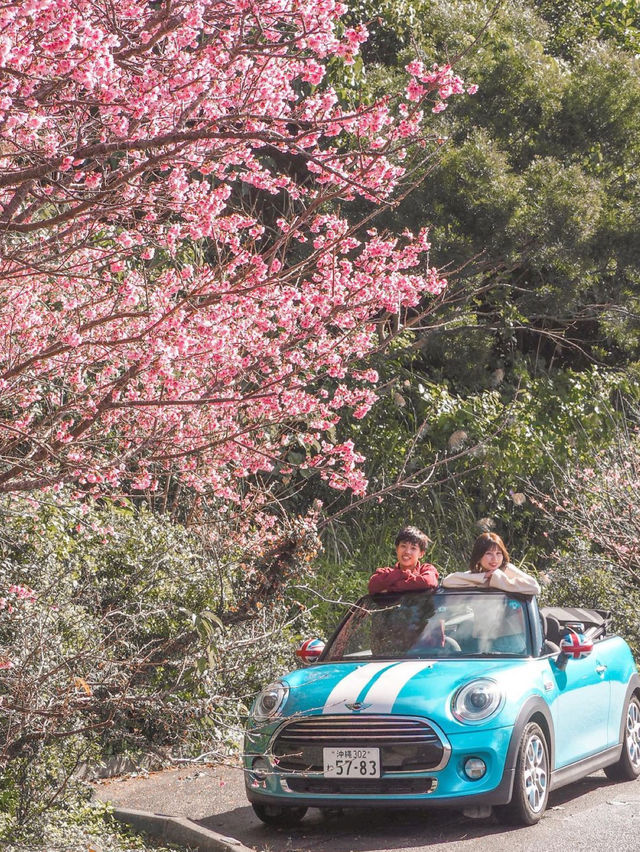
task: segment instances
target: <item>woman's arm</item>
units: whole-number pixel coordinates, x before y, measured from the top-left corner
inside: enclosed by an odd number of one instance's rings
[[[540,593],[540,587],[536,579],[532,576],[520,570],[513,564],[509,563],[504,569],[496,569],[492,574],[489,580],[489,587],[522,594],[527,594],[536,595]]]

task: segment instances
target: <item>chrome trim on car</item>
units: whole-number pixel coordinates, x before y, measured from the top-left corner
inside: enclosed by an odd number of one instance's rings
[[[380,779],[363,780],[355,779],[344,780],[307,775],[300,773],[291,773],[288,777],[288,784],[283,778],[280,785],[288,792],[298,795],[307,795],[332,797],[341,796],[430,796],[436,791],[439,782],[430,775],[409,777],[405,775],[393,774]]]
[[[445,767],[451,755],[451,747],[446,737],[437,725],[423,717],[392,715],[386,716],[370,714],[346,715],[324,715],[299,716],[288,719],[273,732],[268,745],[267,752],[274,766],[278,767],[278,757],[274,753],[274,745],[279,738],[286,734],[287,741],[298,740],[301,745],[321,747],[325,744],[338,743],[346,747],[368,746],[373,747],[434,744],[442,748],[442,757],[437,764],[426,769],[390,770],[384,773],[389,776],[430,774]],[[282,768],[282,772],[288,774],[323,777],[321,772]]]

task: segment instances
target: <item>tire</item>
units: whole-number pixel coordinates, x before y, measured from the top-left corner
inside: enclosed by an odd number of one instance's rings
[[[307,807],[297,806],[285,806],[267,805],[252,803],[252,807],[255,813],[262,822],[268,825],[283,827],[291,827],[296,825],[301,822],[307,811]]]
[[[640,775],[640,701],[637,696],[631,696],[626,709],[626,716],[622,751],[619,759],[616,763],[604,768],[604,772],[610,780],[619,781],[629,781],[637,779]]]
[[[494,807],[495,816],[502,822],[523,825],[534,825],[541,819],[546,809],[549,792],[549,752],[545,735],[540,727],[532,721],[525,726],[518,749],[513,790],[511,801],[506,805]]]

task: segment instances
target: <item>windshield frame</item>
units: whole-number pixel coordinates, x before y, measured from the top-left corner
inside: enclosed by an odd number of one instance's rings
[[[529,595],[511,594],[501,590],[485,589],[444,589],[440,587],[435,591],[426,591],[395,593],[371,596],[366,594],[355,603],[341,621],[327,642],[318,662],[342,663],[367,662],[389,660],[452,659],[450,660],[485,659],[494,661],[505,659],[525,659],[540,655],[538,630],[536,626],[537,607],[534,606],[535,598]],[[362,610],[370,611],[371,603],[375,605],[375,612],[381,610],[380,604],[385,608],[392,609],[402,603],[403,599],[427,602],[431,601],[435,610],[447,603],[454,604],[456,598],[460,599],[460,606],[467,601],[484,600],[486,604],[489,597],[498,597],[505,601],[507,606],[521,608],[523,615],[522,633],[525,645],[524,649],[516,652],[501,650],[492,651],[466,648],[460,646],[460,651],[450,648],[447,652],[436,649],[425,649],[409,654],[393,653],[354,653],[347,656],[335,652],[337,641],[352,619]],[[445,621],[445,630],[451,626]]]

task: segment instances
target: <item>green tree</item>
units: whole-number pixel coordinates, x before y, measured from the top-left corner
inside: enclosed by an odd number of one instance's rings
[[[479,93],[441,115],[439,133],[449,140],[441,163],[429,173],[414,195],[394,215],[413,226],[431,220],[434,259],[451,267],[449,280],[466,294],[446,319],[457,339],[453,377],[466,373],[477,334],[490,334],[494,344],[486,378],[497,367],[510,369],[522,356],[536,353],[539,366],[585,367],[591,359],[615,368],[637,359],[637,308],[640,244],[633,236],[640,230],[637,164],[640,147],[640,78],[636,57],[615,44],[584,40],[569,61],[553,53],[552,30],[529,4],[502,3],[491,19],[483,3],[427,1],[414,5],[417,24],[409,31],[404,19],[391,23],[392,9],[400,16],[403,5],[389,2],[373,44],[381,42],[387,29],[395,29],[376,72],[368,75],[373,89],[388,85],[415,50],[427,59],[442,51],[457,56],[464,78],[478,82]],[[425,332],[425,373],[444,335]]]
[[[420,150],[410,154],[423,181],[411,197],[388,215],[388,222],[415,228],[430,221],[434,262],[448,265],[449,291],[427,328],[405,315],[406,333],[377,365],[385,390],[377,407],[363,423],[347,422],[345,431],[369,457],[368,472],[373,490],[383,501],[357,505],[351,516],[343,501],[325,497],[327,514],[339,514],[325,529],[327,591],[337,570],[345,589],[363,585],[352,571],[365,573],[388,558],[396,526],[408,518],[423,526],[435,541],[431,556],[446,568],[457,566],[481,520],[489,518],[523,558],[542,565],[553,548],[540,518],[529,502],[515,504],[525,476],[540,484],[548,481],[553,465],[579,464],[590,452],[590,443],[611,441],[620,408],[635,395],[640,284],[640,196],[636,169],[640,150],[640,65],[607,5],[506,2],[494,5],[466,0],[389,0],[375,4],[361,0],[354,14],[370,20],[371,39],[364,48],[365,72],[358,81],[372,97],[393,85],[407,62],[417,55],[428,63],[436,56],[450,55],[466,80],[477,82],[479,91],[438,115],[437,133],[443,141],[439,163],[423,162]],[[456,452],[448,440],[465,435]]]

